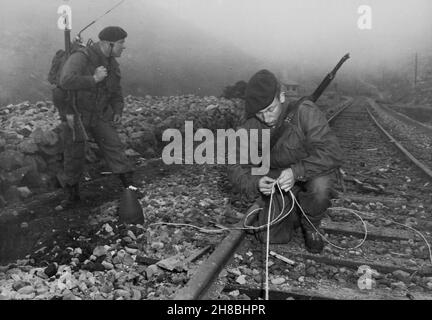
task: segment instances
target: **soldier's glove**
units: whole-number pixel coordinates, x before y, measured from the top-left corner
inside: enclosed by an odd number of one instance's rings
[[[113,121],[115,124],[120,124],[121,120],[121,115],[119,114],[114,114]]]
[[[72,114],[67,114],[66,116],[66,120],[67,124],[71,130],[72,132],[72,138],[74,142],[76,138],[75,131],[74,120],[74,115]]]
[[[259,180],[258,187],[259,191],[265,195],[270,195],[272,191],[273,185],[275,181],[275,180],[269,177],[265,176]]]
[[[93,77],[96,83],[98,83],[104,80],[107,76],[108,75],[107,70],[104,66],[99,66],[95,71]]]
[[[282,190],[283,190],[286,192],[290,190],[293,186],[295,182],[294,180],[294,176],[293,172],[291,168],[289,168],[282,171],[278,179],[279,184]]]

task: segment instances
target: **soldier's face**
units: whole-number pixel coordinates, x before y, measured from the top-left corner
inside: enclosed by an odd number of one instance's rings
[[[123,51],[124,50],[126,49],[125,42],[125,38],[114,43],[112,51],[112,56],[116,57],[120,57]]]
[[[282,111],[281,104],[279,97],[275,97],[273,101],[269,106],[262,110],[257,113],[256,116],[259,120],[267,125],[267,126],[272,127],[275,125]]]

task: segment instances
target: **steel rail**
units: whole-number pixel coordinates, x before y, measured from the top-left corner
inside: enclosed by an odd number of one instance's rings
[[[336,113],[331,116],[328,120],[329,123],[335,119],[338,116],[347,108],[353,104],[354,99],[350,98],[350,100],[344,102],[344,106],[339,109]]]
[[[200,266],[193,276],[183,288],[178,292],[174,298],[174,300],[199,300],[203,298],[214,282],[217,278],[222,269],[228,262],[247,234],[244,230],[232,230],[217,247],[207,260],[202,264]],[[258,208],[258,204],[255,204],[249,208],[248,213]],[[253,223],[253,220],[258,216],[254,215],[247,223]],[[243,226],[243,221],[237,225],[239,226]]]
[[[227,264],[237,248],[239,247],[246,235],[245,230],[232,230],[222,241],[206,261],[200,265],[200,266],[185,286],[175,295],[174,300],[198,300],[203,299],[212,286],[214,282],[225,265]],[[338,110],[328,121],[329,122],[333,120],[352,104],[353,99],[344,102],[345,105]],[[258,204],[255,204],[246,211],[248,213],[258,208]],[[256,219],[257,215],[255,214],[251,220]],[[238,225],[243,225],[243,222]],[[249,224],[253,222],[248,221]]]
[[[432,170],[431,170],[425,165],[418,160],[406,149],[392,136],[382,127],[374,116],[373,116],[368,107],[366,107],[366,111],[367,111],[370,117],[376,125],[389,139],[392,144],[393,142],[395,146],[408,158],[419,168],[426,173],[428,177],[432,179]],[[368,101],[369,105],[372,102]]]

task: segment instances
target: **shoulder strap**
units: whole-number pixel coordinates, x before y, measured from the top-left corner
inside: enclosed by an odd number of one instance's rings
[[[92,57],[88,51],[87,47],[83,48],[78,49],[72,53],[79,53],[83,54],[92,65],[93,66],[96,68],[98,64]]]
[[[277,126],[271,135],[270,146],[270,150],[275,146],[280,139],[282,135],[285,120],[291,120],[295,115],[298,110],[300,105],[306,100],[307,100],[307,97],[303,97],[296,101],[290,102],[287,107],[281,115],[280,121],[279,122]]]

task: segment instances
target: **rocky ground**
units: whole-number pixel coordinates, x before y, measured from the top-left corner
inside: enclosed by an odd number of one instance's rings
[[[37,195],[46,185],[33,189],[27,183],[44,174],[49,176],[51,170],[61,163],[61,145],[57,115],[50,102],[41,102],[35,105],[26,103],[1,109],[4,141],[0,155],[10,166],[2,166],[3,187],[12,184],[5,194],[4,200],[10,201],[10,187],[19,191],[19,205],[9,205],[2,210],[0,232],[0,299],[36,300],[59,299],[70,300],[115,299],[169,299],[187,282],[194,270],[227,233],[217,229],[219,225],[229,226],[240,221],[248,204],[232,191],[227,179],[224,165],[165,165],[158,157],[162,148],[161,135],[166,128],[177,128],[183,132],[184,120],[194,120],[194,128],[204,127],[212,129],[235,127],[241,120],[243,102],[209,97],[184,96],[179,97],[126,97],[127,106],[122,125],[119,129],[120,135],[128,147],[128,154],[136,161],[138,168],[134,178],[138,188],[137,192],[145,217],[144,225],[125,225],[118,221],[119,196],[123,190],[115,177],[99,175],[105,166],[89,157],[90,170],[83,182],[83,200],[76,208],[63,210],[57,206],[64,195],[53,186],[51,194]],[[26,161],[30,162],[40,157],[47,165],[25,168]],[[7,175],[18,170],[25,172],[23,178],[14,180]],[[30,193],[24,197],[22,187],[30,188]],[[98,150],[91,147],[96,160]],[[22,165],[14,160],[23,158]],[[27,177],[31,171],[33,179]],[[20,118],[20,113],[28,114]],[[334,106],[328,103],[329,110]],[[42,115],[36,108],[44,111]]]
[[[16,105],[9,105],[0,108],[0,172],[0,208],[17,201],[29,198],[34,194],[59,188],[56,176],[62,169],[62,163],[63,143],[61,135],[62,125],[57,111],[50,101],[42,101],[35,104],[26,102]],[[126,105],[122,122],[118,127],[120,137],[127,147],[126,153],[130,156],[140,156],[146,158],[157,157],[164,145],[161,138],[164,130],[168,128],[174,128],[184,132],[184,124],[186,120],[194,121],[194,128],[224,129],[236,126],[241,120],[243,109],[242,100],[233,101],[222,98],[210,97],[203,98],[192,95],[169,97],[155,97],[147,96],[143,98],[128,96],[125,100]],[[100,153],[96,144],[90,141],[87,153],[87,162],[92,165],[86,174],[88,178],[97,176],[105,168],[103,162],[99,161]]]
[[[179,166],[155,180],[138,176],[142,182],[139,186],[140,202],[143,208],[145,219],[145,225],[126,225],[119,223],[117,214],[118,200],[107,202],[78,217],[72,217],[76,212],[65,213],[65,219],[71,222],[62,227],[55,223],[57,230],[45,230],[43,234],[33,237],[35,244],[26,256],[0,268],[0,299],[73,299],[134,299],[171,299],[176,291],[187,282],[194,269],[218,243],[226,233],[220,231],[215,225],[229,225],[238,221],[242,216],[231,203],[229,187],[225,183],[224,170],[217,166],[196,166],[192,172],[185,166]],[[24,234],[35,227],[24,221],[19,227]],[[164,170],[164,164],[152,166],[153,170]],[[189,224],[206,229],[202,230],[182,224]],[[164,225],[163,223],[179,223],[183,225]]]
[[[372,104],[374,114],[378,116],[380,122],[389,132],[393,136],[409,151],[417,158],[430,168],[432,165],[432,155],[430,151],[432,144],[432,130],[413,123],[393,115],[379,107],[377,104]]]
[[[190,96],[127,98],[122,124],[118,129],[121,138],[127,146],[127,154],[137,162],[138,168],[134,178],[139,188],[137,192],[145,217],[145,225],[124,225],[118,221],[118,199],[122,189],[114,177],[99,175],[105,164],[96,161],[99,155],[96,146],[91,143],[87,159],[90,168],[83,182],[83,199],[77,207],[65,210],[57,205],[63,196],[53,181],[54,172],[61,170],[62,153],[61,126],[56,110],[49,101],[32,104],[26,102],[5,107],[0,110],[2,130],[0,134],[0,162],[2,189],[1,237],[0,299],[135,299],[168,299],[188,280],[195,267],[217,245],[224,233],[216,225],[229,225],[239,221],[242,215],[236,209],[242,208],[242,203],[235,199],[226,180],[225,167],[215,165],[165,166],[158,157],[163,146],[162,133],[166,128],[176,128],[183,132],[185,120],[194,120],[194,129],[202,127],[211,129],[235,127],[241,120],[243,112],[242,102],[210,97]],[[53,191],[38,197],[38,192]],[[179,223],[183,225],[166,225],[162,223]]]

